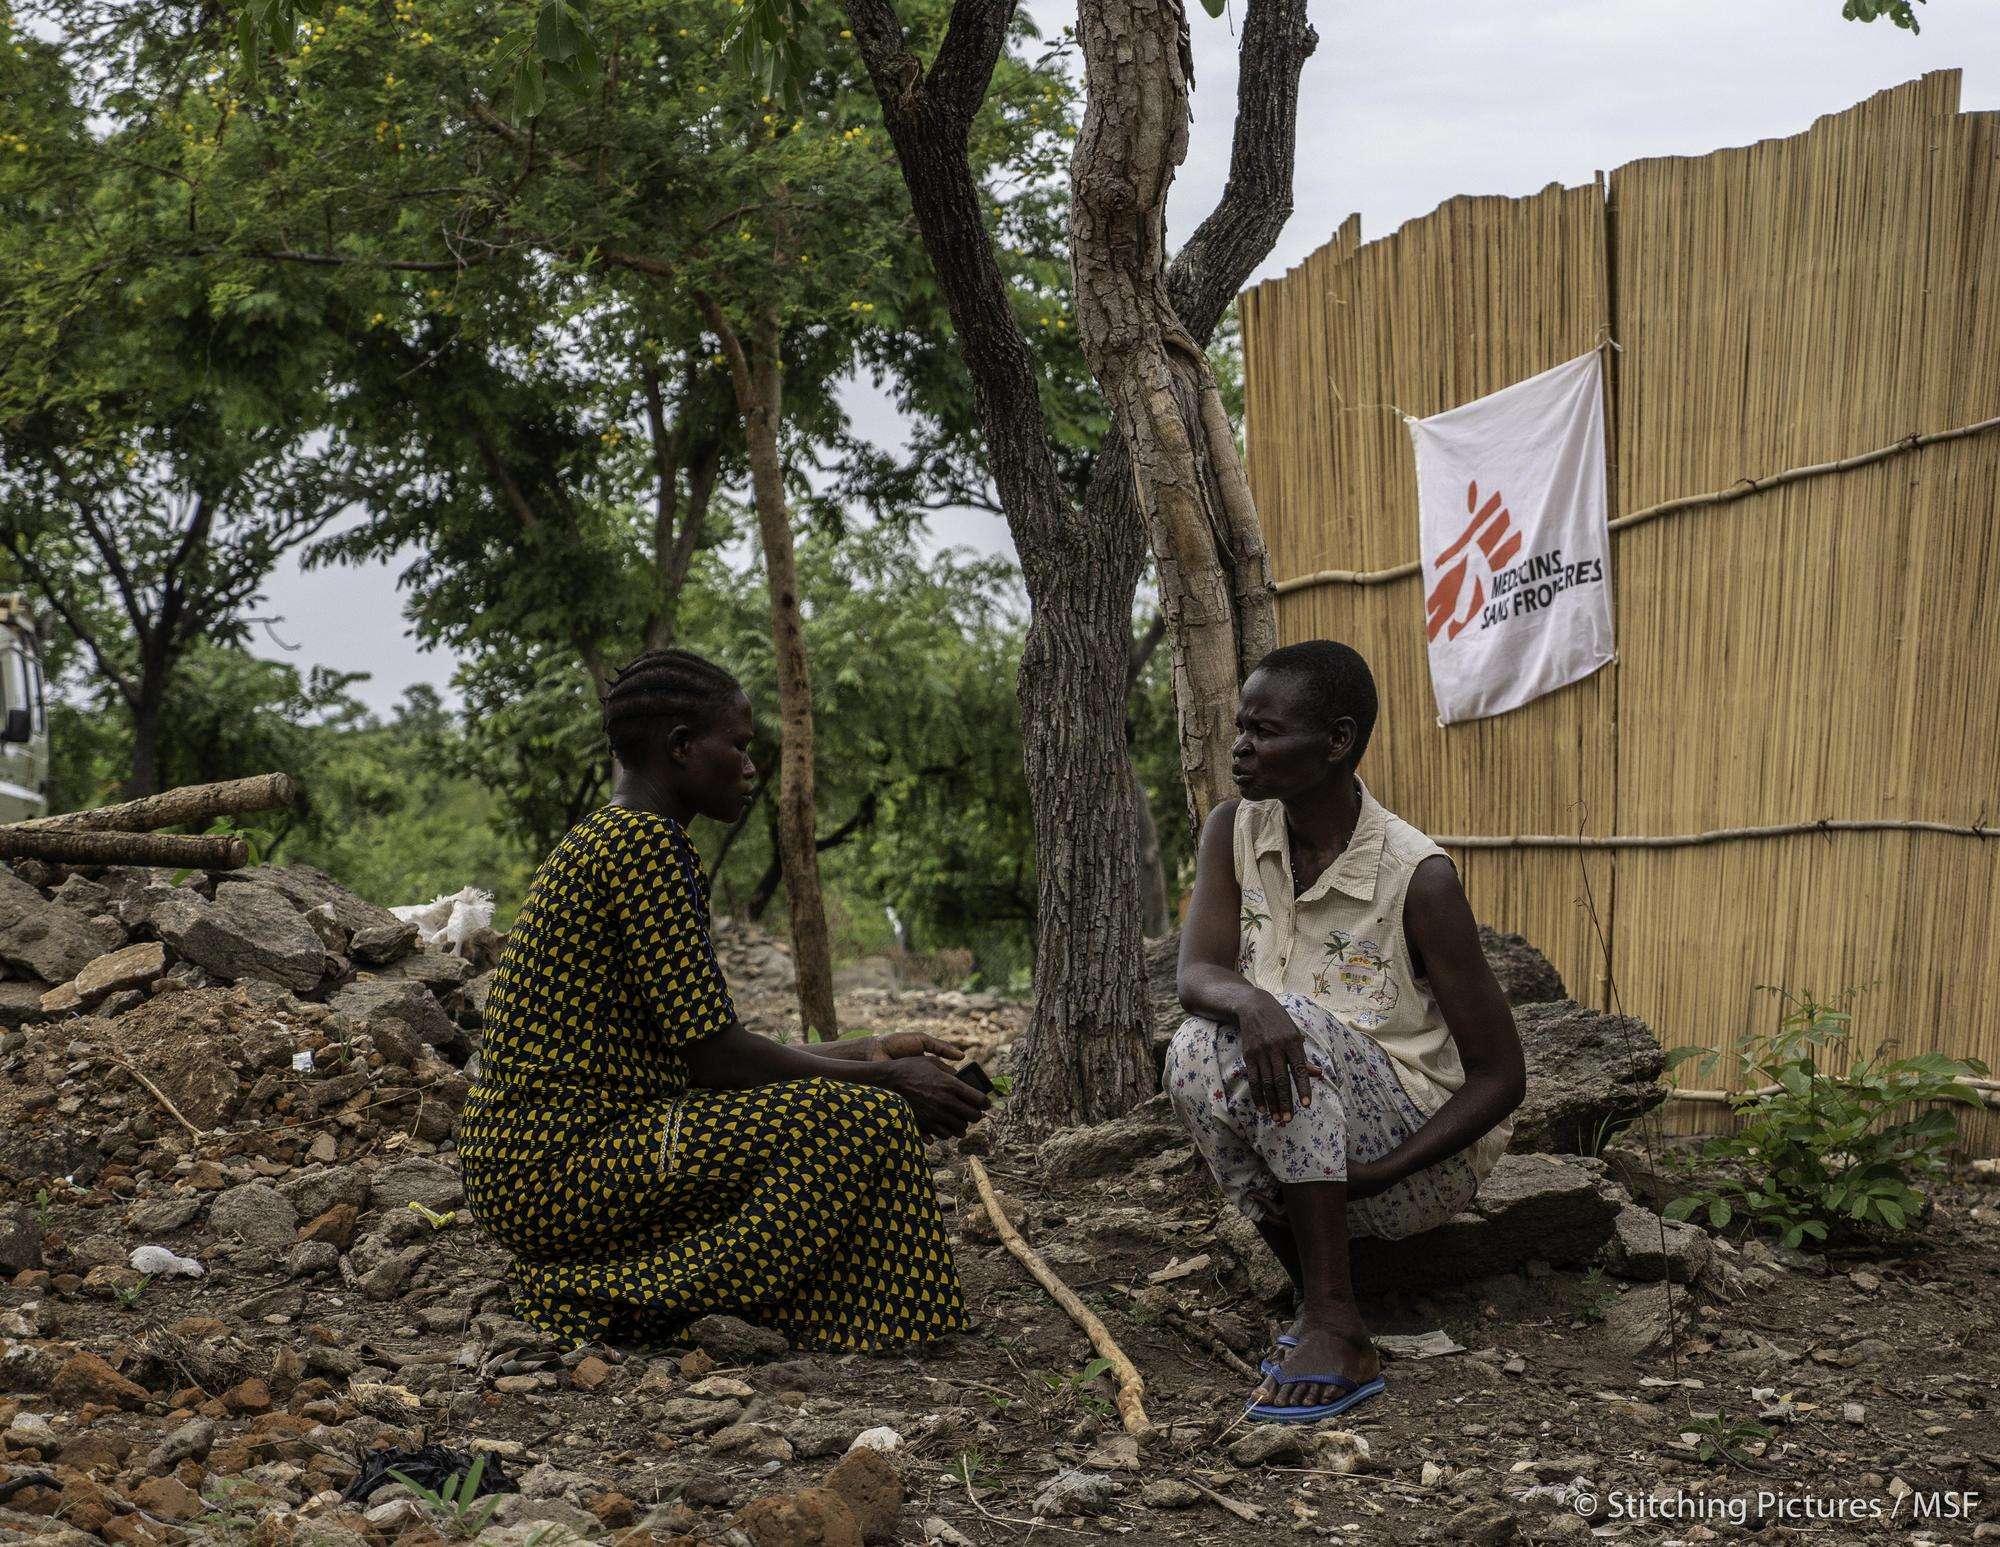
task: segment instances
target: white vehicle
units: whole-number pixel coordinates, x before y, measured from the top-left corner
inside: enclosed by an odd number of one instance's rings
[[[18,821],[46,815],[48,805],[49,747],[40,641],[33,612],[21,594],[0,594],[0,821]]]

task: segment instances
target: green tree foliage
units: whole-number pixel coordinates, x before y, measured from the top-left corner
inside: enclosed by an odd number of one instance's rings
[[[58,618],[107,698],[133,725],[127,787],[136,794],[158,787],[161,724],[182,660],[199,642],[243,639],[263,583],[286,552],[312,539],[351,493],[342,447],[310,432],[319,420],[327,351],[317,319],[284,296],[247,290],[188,239],[185,200],[159,165],[194,155],[188,103],[135,100],[108,85],[102,61],[15,33],[0,49],[8,155],[0,155],[0,539],[18,576]],[[114,101],[121,106],[100,133],[87,122]]]
[[[1869,23],[1883,17],[1889,18],[1898,27],[1916,33],[1920,31],[1919,19],[1913,5],[1924,0],[1844,0],[1842,14],[1844,18]]]

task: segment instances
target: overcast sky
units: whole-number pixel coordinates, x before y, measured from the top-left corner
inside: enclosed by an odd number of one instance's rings
[[[1936,0],[1923,7],[1923,34],[1842,21],[1839,0],[1431,0],[1413,5],[1314,4],[1312,15],[1321,40],[1302,81],[1295,215],[1257,278],[1283,273],[1328,239],[1350,212],[1361,213],[1365,237],[1377,237],[1457,194],[1529,194],[1554,181],[1575,185],[1638,157],[1692,153],[1803,131],[1815,118],[1933,69],[1962,68],[1965,109],[2000,108],[2000,4],[1993,0]],[[273,579],[268,598],[293,661],[372,673],[357,692],[384,711],[415,681],[449,688],[450,658],[420,653],[405,631],[393,564],[300,573],[290,566]],[[1186,235],[1212,206],[1226,175],[1237,76],[1233,12],[1211,22],[1191,0],[1197,81],[1191,149],[1170,203],[1170,240]],[[1011,549],[999,518],[969,513],[933,523],[936,540],[994,551]],[[856,424],[887,445],[899,441],[895,412],[864,388],[851,395]],[[1074,0],[1026,0],[1029,13],[1051,35],[1075,17]]]

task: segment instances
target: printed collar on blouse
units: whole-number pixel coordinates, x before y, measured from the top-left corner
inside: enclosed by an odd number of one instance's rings
[[[1374,899],[1387,833],[1387,812],[1356,776],[1362,808],[1353,833],[1341,855],[1295,902],[1301,906],[1319,899],[1328,889],[1335,889],[1356,900],[1366,902]],[[1282,801],[1273,800],[1254,803],[1254,852],[1260,856],[1268,852],[1278,855],[1286,877],[1290,878],[1290,846]]]

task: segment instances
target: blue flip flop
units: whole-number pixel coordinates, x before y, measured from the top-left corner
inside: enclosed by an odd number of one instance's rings
[[[1289,1423],[1314,1423],[1343,1413],[1385,1390],[1385,1381],[1379,1376],[1365,1383],[1359,1383],[1334,1373],[1330,1375],[1294,1375],[1287,1383],[1325,1385],[1340,1388],[1343,1394],[1333,1402],[1307,1407],[1283,1407],[1254,1403],[1246,1409],[1246,1415],[1260,1422]]]
[[[1268,1378],[1278,1379],[1282,1373],[1279,1361],[1268,1358],[1260,1362],[1259,1371]],[[1277,1346],[1288,1349],[1296,1347],[1297,1340],[1289,1334],[1280,1334],[1275,1340]]]

